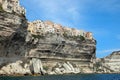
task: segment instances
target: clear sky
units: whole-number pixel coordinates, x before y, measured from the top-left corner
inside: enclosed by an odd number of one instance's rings
[[[62,24],[63,26],[67,26],[72,27],[77,29],[81,29],[87,31],[89,31],[93,33],[94,37],[97,41],[97,57],[103,57],[109,54],[114,51],[119,50],[120,50],[120,0],[20,0],[21,4],[21,5],[25,7],[27,12],[26,14],[27,18],[29,21],[40,20],[48,20],[53,21],[53,22]]]

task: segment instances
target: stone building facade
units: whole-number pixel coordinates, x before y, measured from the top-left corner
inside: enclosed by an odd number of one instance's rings
[[[25,11],[26,12],[24,8],[25,7],[20,6],[19,0],[0,0],[0,3],[4,11],[12,13],[13,12],[18,13],[16,14],[21,14],[25,15]]]
[[[50,21],[45,21],[37,20],[35,21],[27,23],[29,24],[28,27],[28,31],[32,32],[31,33],[36,35],[40,34],[44,34],[44,35],[48,33],[52,33],[55,34],[53,33],[57,34],[62,35],[66,34],[68,36],[80,36],[80,35],[86,38],[87,39],[91,39],[92,41],[93,37],[93,36],[91,32],[86,32],[82,30],[78,30],[73,28],[65,27],[62,26],[62,25],[54,23]]]
[[[86,32],[86,36],[84,36],[88,39],[93,39],[93,36],[91,32]]]

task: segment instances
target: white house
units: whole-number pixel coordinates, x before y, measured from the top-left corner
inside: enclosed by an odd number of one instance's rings
[[[4,11],[12,13],[13,12],[15,12],[19,14],[24,14],[25,16],[25,12],[26,12],[24,8],[25,7],[20,6],[19,0],[0,0],[0,3]]]

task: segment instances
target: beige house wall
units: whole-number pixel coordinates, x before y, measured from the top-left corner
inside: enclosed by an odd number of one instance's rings
[[[7,12],[15,12],[19,14],[24,14],[25,16],[25,10],[21,5],[20,7],[19,0],[0,0],[0,2],[2,5],[3,10]]]
[[[93,36],[91,32],[86,32],[86,38],[89,39],[93,39]]]
[[[0,4],[2,4],[2,0],[0,0]]]

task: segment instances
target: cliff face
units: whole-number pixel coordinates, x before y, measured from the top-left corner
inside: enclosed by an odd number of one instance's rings
[[[120,51],[114,51],[113,53],[108,56],[104,58],[104,65],[107,65],[112,71],[110,72],[120,73]]]
[[[46,73],[49,74],[54,74],[73,73],[78,73],[82,72],[85,73],[89,73],[93,72],[93,59],[95,59],[96,43],[92,36],[92,33],[64,27],[62,25],[58,24],[48,21],[40,21],[28,22],[23,14],[19,14],[14,12],[7,12],[3,10],[1,11],[0,12],[0,74],[42,74]]]
[[[115,51],[113,52],[109,55],[104,58],[98,60],[97,62],[99,65],[97,68],[96,72],[105,73],[120,73],[120,51]]]
[[[28,28],[29,30],[29,27],[34,28],[34,29],[28,32],[28,35],[26,40],[28,44],[34,44],[34,46],[35,48],[30,50],[28,54],[25,56],[32,57],[40,57],[47,58],[47,57],[51,58],[62,59],[64,58],[69,59],[70,57],[71,61],[73,59],[83,60],[84,62],[84,60],[89,61],[94,58],[95,58],[95,45],[96,43],[94,39],[88,39],[84,36],[78,35],[71,34],[70,31],[64,30],[66,29],[61,26],[61,30],[63,31],[57,31],[57,30],[53,28],[55,30],[52,32],[48,29],[47,28],[51,25],[47,24],[46,26],[45,22],[40,22],[40,24],[37,28],[37,26],[31,26],[33,27],[29,26]],[[42,27],[45,28],[42,32],[41,26],[41,24],[45,25],[43,26]],[[35,31],[37,32],[32,32]],[[56,31],[58,32],[53,32]],[[58,30],[60,30],[59,28]]]
[[[0,74],[8,74],[19,73],[14,71],[17,70],[15,69],[19,70],[19,68],[17,64],[15,63],[19,62],[21,62],[17,60],[21,60],[17,57],[24,56],[26,51],[25,50],[25,45],[24,47],[25,41],[25,40],[27,32],[27,23],[26,19],[23,15],[19,15],[15,13],[9,13],[5,11],[0,11],[0,67],[1,71],[0,69]],[[10,67],[9,64],[13,65],[12,64],[15,66]],[[22,70],[21,71],[22,73]]]
[[[0,50],[1,48],[0,52],[1,52],[0,56],[13,56],[12,52],[13,53],[15,53],[14,51],[18,50],[18,48],[14,46],[19,45],[17,44],[16,43],[20,42],[19,44],[23,43],[25,40],[26,35],[27,31],[26,28],[27,30],[27,25],[26,18],[23,16],[11,13],[8,13],[4,11],[1,11],[0,14],[0,43],[1,47]],[[11,47],[12,45],[12,49]]]
[[[32,25],[32,23],[29,23],[28,29],[28,33],[27,40],[26,40],[28,44],[34,44],[34,48],[31,48],[26,56],[26,57],[31,58],[37,58],[41,59],[43,64],[43,68],[44,68],[44,66],[47,71],[47,73],[53,72],[51,74],[55,73],[55,72],[59,74],[63,72],[63,73],[82,72],[90,72],[94,71],[90,68],[94,67],[92,65],[93,61],[91,60],[95,59],[96,43],[94,39],[85,35],[89,33],[87,33],[79,31],[74,29],[62,27],[62,26],[55,23],[50,22],[46,21],[34,21]],[[69,63],[72,67],[70,68]],[[63,65],[67,68],[62,67]],[[75,66],[74,68],[73,66],[73,65]],[[77,33],[75,32],[78,31]],[[68,67],[66,67],[67,65]],[[48,24],[49,23],[51,24]]]

